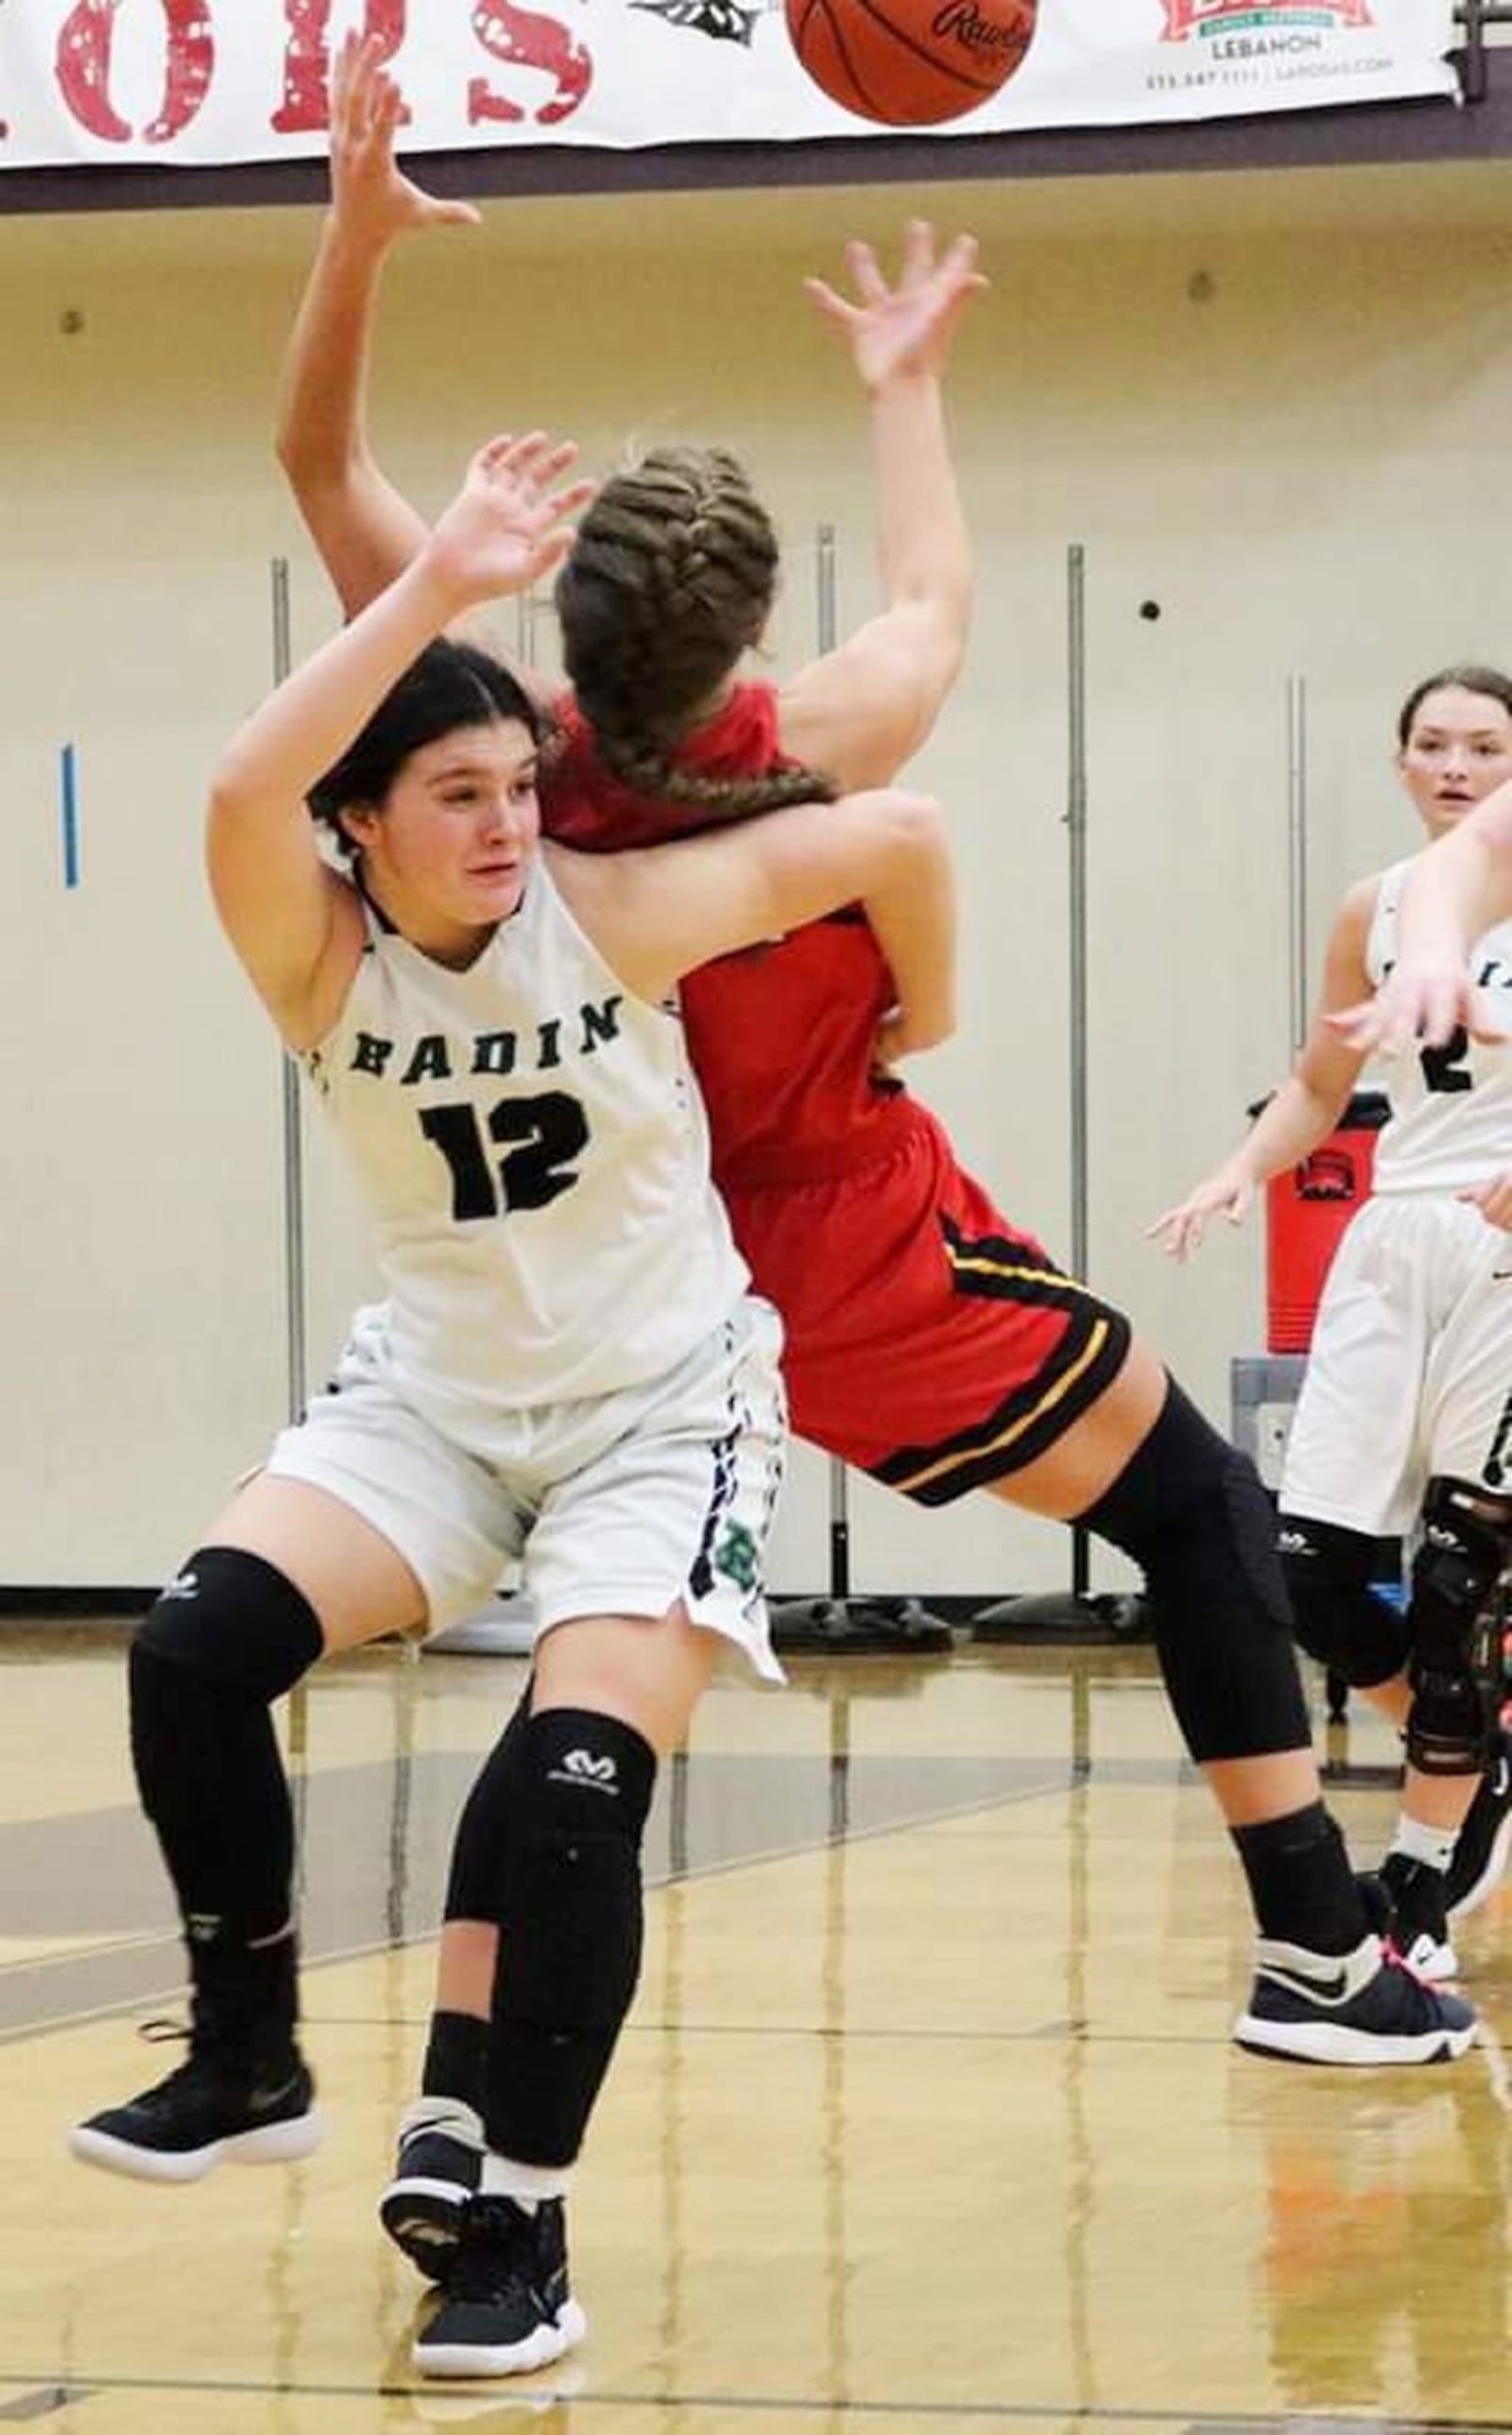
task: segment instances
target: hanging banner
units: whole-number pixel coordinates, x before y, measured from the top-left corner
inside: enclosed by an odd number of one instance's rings
[[[405,150],[553,145],[623,148],[693,142],[773,142],[886,132],[884,127],[830,99],[801,65],[778,0],[0,0],[0,169],[88,164],[216,164],[318,155],[324,151],[332,55],[350,27],[375,38],[406,98]],[[944,124],[908,130],[938,136],[1169,121],[1434,95],[1456,100],[1451,0],[796,0],[803,50],[822,74],[826,56],[845,63],[840,81],[918,119],[924,85],[906,62],[889,81],[892,53],[958,57],[969,107]]]

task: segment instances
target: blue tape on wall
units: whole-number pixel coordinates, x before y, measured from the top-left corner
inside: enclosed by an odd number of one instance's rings
[[[65,889],[77,889],[80,880],[80,862],[77,755],[75,746],[71,742],[61,747],[60,778],[60,813],[63,879]]]

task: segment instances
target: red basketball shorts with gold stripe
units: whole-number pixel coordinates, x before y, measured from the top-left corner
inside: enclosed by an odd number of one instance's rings
[[[946,1134],[929,1113],[909,1100],[866,1163],[818,1179],[721,1178],[735,1234],[760,1291],[775,1304],[786,1326],[784,1368],[795,1432],[924,1505],[939,1505],[1017,1471],[1044,1454],[1105,1390],[1125,1359],[1131,1332],[1124,1317],[1059,1270],[1036,1239],[1013,1227],[954,1159]]]

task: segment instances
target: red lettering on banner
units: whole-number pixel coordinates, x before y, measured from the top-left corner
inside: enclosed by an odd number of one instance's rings
[[[109,93],[115,18],[123,0],[78,0],[60,29],[55,60],[57,81],[63,101],[77,121],[90,133],[113,144],[129,142],[133,130],[113,108]],[[167,50],[163,107],[144,131],[144,140],[157,144],[169,143],[194,120],[204,101],[215,64],[215,41],[209,15],[209,0],[159,0],[165,23]]]
[[[283,103],[270,121],[275,131],[286,133],[322,132],[330,123],[330,58],[329,26],[333,0],[283,0],[289,34],[285,55]],[[405,39],[407,0],[367,0],[362,29],[365,38],[379,44],[380,63],[387,64]],[[402,116],[406,122],[410,114],[406,108]]]
[[[549,125],[570,116],[585,99],[593,81],[593,58],[585,45],[575,43],[567,27],[557,20],[512,5],[512,0],[475,0],[472,24],[480,44],[498,60],[545,71],[556,78],[557,95],[533,112],[537,124]],[[525,116],[523,109],[491,88],[482,78],[469,82],[468,123],[516,122]]]

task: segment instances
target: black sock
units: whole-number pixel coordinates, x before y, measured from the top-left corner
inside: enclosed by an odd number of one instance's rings
[[[421,2086],[423,2095],[456,2098],[481,2114],[490,2026],[489,2020],[463,2013],[438,2010],[433,2014],[423,2066]]]
[[[1246,1876],[1260,1934],[1322,1953],[1340,1955],[1354,1948],[1369,1931],[1370,1922],[1340,1831],[1321,1801],[1280,1818],[1229,1830]]]

